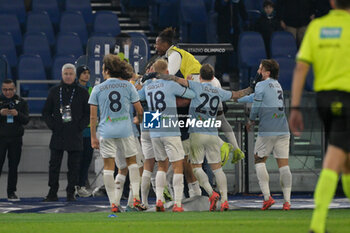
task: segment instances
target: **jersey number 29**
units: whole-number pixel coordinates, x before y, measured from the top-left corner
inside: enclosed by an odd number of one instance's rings
[[[209,115],[212,116],[216,116],[220,100],[218,96],[215,96],[211,98],[207,95],[207,94],[203,93],[199,96],[205,98],[203,102],[197,107],[195,111],[199,113],[206,114],[207,112],[208,111],[202,108],[209,102],[210,112],[209,110]]]

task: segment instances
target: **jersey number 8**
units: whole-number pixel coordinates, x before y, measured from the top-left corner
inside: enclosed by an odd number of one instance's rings
[[[120,110],[122,107],[122,105],[120,101],[121,97],[120,93],[116,91],[112,91],[111,93],[110,91],[109,97],[108,95],[110,102],[110,106],[109,104],[111,111],[116,112],[120,111]]]

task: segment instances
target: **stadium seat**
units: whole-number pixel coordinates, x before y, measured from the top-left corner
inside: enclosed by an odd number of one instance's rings
[[[242,32],[239,37],[238,46],[238,60],[240,72],[240,79],[242,87],[247,87],[249,83],[250,78],[254,76],[259,65],[261,60],[266,58],[266,54],[264,42],[262,36],[257,32]]]
[[[151,0],[150,3],[150,21],[152,25],[152,26],[161,28],[170,27],[174,27],[178,28],[179,26],[179,16],[178,11],[179,13],[180,0]]]
[[[254,28],[255,25],[257,21],[261,16],[261,12],[257,10],[247,10],[248,20],[249,26],[250,28]]]
[[[90,84],[94,85],[97,77],[100,78],[100,82],[103,82],[104,78],[103,80],[102,71],[103,57],[99,56],[101,57],[88,57],[87,60],[87,64],[90,70]],[[99,70],[96,70],[97,66]],[[95,74],[98,73],[98,75]]]
[[[150,57],[150,49],[147,37],[143,34],[141,33],[133,32],[131,33],[127,33],[130,35],[131,39],[131,46],[129,52],[129,63],[134,67],[135,71],[136,72],[140,73],[141,70],[142,72],[147,64],[147,62]],[[122,41],[121,41],[116,38],[116,44],[122,46]]]
[[[0,47],[0,55],[5,55],[10,66],[13,67],[17,66],[17,56],[16,49],[11,33],[7,32],[8,33],[2,32],[0,32],[0,42],[1,40]]]
[[[65,0],[65,7],[66,11],[80,11],[82,14],[87,25],[88,24],[92,24],[93,20],[92,11],[90,0]]]
[[[30,100],[26,101],[28,102],[29,113],[32,114],[41,114],[43,108],[45,104],[45,100]],[[48,94],[48,90],[30,90],[28,94],[28,97],[42,97],[47,98]]]
[[[109,52],[112,51],[113,51],[115,44],[115,37],[109,36],[93,36],[88,39],[87,47],[86,52],[87,56],[91,57],[96,56],[102,56],[106,55],[105,50],[107,49],[108,51],[108,45],[106,48],[105,45],[108,44],[109,46]],[[99,45],[100,47],[99,54],[95,54],[95,49],[96,45]]]
[[[53,28],[49,15],[45,12],[29,12],[27,18],[26,31],[27,33],[34,32],[44,32],[49,42],[50,46],[54,46],[55,42],[55,37]]]
[[[0,13],[13,14],[15,14],[17,17],[20,24],[24,25],[24,24],[26,20],[26,12],[24,2],[23,0],[0,0]]]
[[[6,56],[5,55],[1,55],[0,58],[6,62],[6,73],[3,69],[3,67],[0,75],[1,76],[0,78],[1,80],[1,77],[5,77],[9,79],[13,79],[12,71]]]
[[[32,0],[32,10],[35,11],[39,12],[46,11],[48,14],[52,23],[56,27],[58,26],[60,19],[60,10],[58,6],[57,0]]]
[[[295,60],[290,58],[284,57],[280,57],[275,59],[279,64],[279,76],[278,80],[281,85],[283,90],[288,91],[292,90],[291,89],[291,85],[293,76],[293,72],[295,65]]]
[[[273,58],[282,57],[295,58],[297,51],[296,41],[294,37],[290,32],[282,31],[277,31],[272,34],[270,43],[271,57]]]
[[[76,33],[70,32],[61,33],[57,36],[56,49],[56,55],[66,55],[64,56],[70,55],[74,55],[75,57],[79,57],[84,54],[83,53],[83,46],[79,37]]]
[[[262,0],[245,0],[244,2],[246,10],[256,10],[260,11],[262,10],[263,2]]]
[[[12,34],[14,42],[16,46],[21,46],[22,44],[22,35],[20,25],[16,15],[12,14],[0,14],[0,32],[9,32]]]
[[[121,31],[119,22],[117,14],[116,14],[111,11],[98,11],[95,15],[95,17],[93,25],[93,31],[96,33],[109,33],[114,37],[118,35]]]
[[[150,57],[150,47],[148,39],[146,35],[142,33],[136,32],[129,32],[131,33],[127,33],[130,35],[134,45],[136,45],[136,43],[139,47],[140,45],[140,49],[139,53],[143,55],[146,59],[147,61]]]
[[[86,44],[88,39],[88,35],[87,26],[83,17],[79,12],[75,12],[67,11],[62,14],[60,22],[60,32],[73,32],[78,34],[83,45],[84,47]]]
[[[18,80],[46,80],[46,75],[44,65],[40,56],[38,55],[21,55],[19,59],[18,68]],[[22,84],[21,86],[21,90],[23,90],[24,95],[29,94],[27,93],[31,90],[47,90],[49,85],[45,84]]]
[[[60,80],[62,77],[62,68],[64,64],[69,63],[74,64],[76,60],[77,59],[73,56],[75,55],[57,55],[53,60],[52,70],[52,74],[51,79],[56,80]]]
[[[52,63],[51,50],[46,36],[45,33],[40,32],[34,33],[36,32],[30,32],[25,34],[24,38],[23,47],[23,54],[29,55],[30,54],[34,55],[35,54],[39,55],[43,61],[44,66],[48,69],[51,67]]]
[[[180,37],[182,38],[182,42],[201,43],[207,43],[207,30],[208,18],[205,6],[202,0],[194,0],[190,1],[184,0],[180,0]]]
[[[88,63],[88,57],[85,55],[83,55],[79,57],[75,62],[75,66],[78,67],[84,65],[86,65],[87,67]]]
[[[3,80],[7,79],[7,73],[8,65],[6,59],[5,61],[6,57],[2,56],[0,56],[0,85],[2,84]]]

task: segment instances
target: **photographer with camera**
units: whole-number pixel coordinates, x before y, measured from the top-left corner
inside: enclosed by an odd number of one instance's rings
[[[16,88],[14,82],[9,79],[3,80],[0,98],[0,175],[7,153],[8,159],[8,167],[9,165],[8,179],[7,192],[9,201],[18,201],[20,200],[15,193],[17,182],[17,169],[20,161],[22,148],[22,137],[24,133],[23,125],[26,125],[29,121],[29,114],[27,102],[21,98],[16,93]]]

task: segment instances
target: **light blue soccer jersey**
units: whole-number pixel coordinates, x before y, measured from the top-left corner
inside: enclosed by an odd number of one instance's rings
[[[137,92],[135,88],[131,83],[127,81],[114,78],[110,78],[104,82],[94,87],[89,100],[89,104],[96,105],[99,107],[100,113],[100,120],[99,124],[98,131],[101,137],[106,138],[123,138],[128,137],[133,135],[130,113],[130,105],[139,101],[139,97]]]
[[[177,136],[181,136],[180,132],[179,127],[182,123],[178,121],[177,111],[176,106],[176,96],[187,98],[191,99],[195,97],[195,93],[191,90],[182,86],[175,82],[158,79],[154,80],[150,80],[146,82],[143,88],[138,92],[141,100],[147,100],[149,111],[156,111],[158,110],[161,115],[160,118],[160,128],[155,128],[149,129],[151,138],[162,137]]]
[[[132,121],[134,121],[134,108],[132,104],[130,106],[130,117],[132,126],[133,132],[134,137],[139,137],[140,135],[139,131],[136,124]]]
[[[254,121],[258,115],[259,117],[259,129],[258,136],[273,136],[289,134],[289,129],[286,115],[284,111],[283,92],[281,86],[277,80],[269,78],[256,84],[254,96],[254,100],[250,115],[250,119]]]
[[[237,102],[240,103],[253,103],[254,99],[254,93],[252,93],[252,94],[244,96],[244,97],[237,99]]]
[[[189,113],[191,117],[190,120],[192,124],[190,125],[189,129],[189,133],[197,133],[214,135],[218,135],[216,121],[216,117],[219,105],[222,101],[226,101],[232,99],[232,92],[228,91],[212,86],[211,83],[206,82],[204,83],[200,83],[193,81],[189,81],[189,88],[195,92],[196,97],[191,100],[190,108]]]

